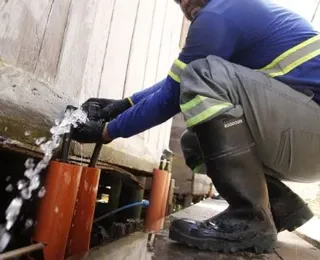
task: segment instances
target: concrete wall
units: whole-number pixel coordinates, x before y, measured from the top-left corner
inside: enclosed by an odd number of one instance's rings
[[[2,0],[0,6],[0,136],[20,141],[23,148],[34,150],[33,138],[41,136],[48,130],[54,119],[61,116],[67,104],[78,105],[89,97],[123,98],[147,87],[166,76],[172,62],[179,50],[179,44],[182,22],[182,14],[178,6],[171,0],[31,0],[16,0],[6,1]],[[170,121],[128,140],[118,140],[107,148],[104,154],[108,161],[140,170],[150,171],[157,162],[162,150],[168,146],[171,126]],[[27,130],[31,130],[31,135],[27,138],[23,133]]]

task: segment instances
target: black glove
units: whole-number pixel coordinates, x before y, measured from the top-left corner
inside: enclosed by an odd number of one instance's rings
[[[101,110],[107,106],[117,101],[118,100],[109,99],[95,98],[91,98],[84,102],[81,107],[88,115],[89,120],[91,120],[98,121],[102,119],[101,114]]]
[[[129,98],[124,98],[126,99],[118,100],[108,105],[101,110],[100,113],[101,118],[108,122],[115,118],[122,113],[131,107],[132,105]]]
[[[125,111],[131,107],[131,99],[127,98],[120,100],[106,99],[94,98],[90,98],[82,105],[82,109],[87,113],[88,113],[88,119],[96,121],[103,120],[107,122],[108,122],[117,117],[117,116]]]
[[[82,124],[80,124],[77,128],[73,129],[71,137],[80,143],[108,143],[108,141],[104,140],[103,135],[103,131],[106,125],[104,122],[100,121],[96,122],[97,121],[87,121],[86,123]]]

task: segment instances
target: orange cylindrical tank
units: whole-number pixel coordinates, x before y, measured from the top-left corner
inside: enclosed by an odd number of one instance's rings
[[[66,253],[66,257],[82,253],[89,250],[91,233],[94,216],[97,194],[101,170],[94,168],[84,167],[81,178],[72,222],[68,240]]]
[[[165,207],[164,204],[166,205],[166,201],[168,190],[168,179],[170,179],[171,174],[164,170],[154,169],[153,174],[153,178],[150,197],[150,206],[148,207],[146,221],[146,227],[147,231],[158,232],[162,227],[162,223],[165,213],[163,209]]]
[[[37,215],[35,230],[32,240],[46,244],[44,251],[44,258],[47,260],[60,260],[64,259],[65,252],[75,204],[82,171],[82,167],[65,163],[52,161],[47,172],[44,186],[46,190],[45,196],[41,199]]]

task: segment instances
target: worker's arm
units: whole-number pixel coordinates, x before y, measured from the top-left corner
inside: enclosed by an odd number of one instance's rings
[[[139,102],[149,95],[157,91],[161,88],[165,81],[165,80],[158,83],[157,83],[151,87],[136,93],[129,97],[122,99],[118,100],[101,98],[90,98],[85,102],[81,106],[84,111],[88,113],[90,112],[90,119],[96,121],[102,120],[109,121],[115,118],[120,114]],[[93,103],[96,108],[98,104],[100,109],[96,110],[93,114],[93,112],[89,110]]]
[[[150,87],[146,89],[141,91],[134,94],[130,97],[134,105],[135,104],[136,104],[140,102],[140,101],[144,99],[148,96],[156,92],[162,87],[165,82],[165,79],[161,81]]]
[[[151,128],[164,122],[180,112],[179,100],[180,94],[180,85],[179,80],[170,73],[159,89],[120,115],[114,120],[107,125],[107,131],[109,138],[114,139],[120,137],[129,137],[137,134]],[[212,13],[202,12],[193,22],[189,30],[185,46],[179,56],[179,61],[186,64],[194,60],[207,57],[209,55],[215,55],[228,60],[232,55],[236,47],[240,34],[239,30],[234,24],[220,16]]]
[[[120,137],[129,137],[137,134],[162,123],[169,119],[180,111],[179,103],[180,89],[180,84],[172,75],[167,77],[163,85],[154,93],[148,96],[133,107],[121,114],[114,120],[109,123],[107,127],[108,136],[113,139]],[[179,56],[179,60],[186,64],[194,60],[207,57],[209,55],[215,55],[226,59],[230,59],[236,47],[237,42],[240,36],[240,32],[236,26],[219,15],[211,13],[202,12],[191,25],[186,42],[186,45]]]
[[[114,120],[108,124],[108,137],[114,139],[120,137],[129,137],[139,133],[152,127],[164,122],[176,114],[180,112],[179,103],[179,97],[180,93],[179,84],[169,77],[165,81],[165,82],[161,89],[152,94],[148,96],[143,100],[120,115]]]

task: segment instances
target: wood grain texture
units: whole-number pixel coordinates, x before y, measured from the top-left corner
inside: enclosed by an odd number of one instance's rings
[[[37,118],[44,117],[38,122],[48,130],[54,119],[62,115],[67,104],[78,106],[89,97],[121,98],[151,86],[158,80],[166,76],[178,45],[179,23],[182,16],[176,4],[170,0],[157,1],[152,0],[35,0],[0,0],[0,60],[5,62],[0,69],[0,88],[2,109],[8,108],[14,116],[24,110],[33,112],[31,128],[36,125]],[[128,139],[115,142],[118,150],[116,157],[122,160],[113,159],[113,156],[105,153],[107,159],[129,168],[152,169],[151,165],[157,165],[162,149],[168,147],[171,120],[167,123]],[[29,144],[21,130],[18,135],[14,130],[19,123],[15,118],[10,116],[10,120],[1,120],[7,124],[12,121],[11,133],[1,133]],[[146,167],[139,160],[139,153],[145,154],[143,160]],[[129,162],[136,155],[138,163]],[[27,113],[18,120],[28,119]],[[17,112],[12,111],[15,105]]]
[[[152,33],[150,39],[148,53],[148,57],[146,67],[144,83],[144,88],[147,88],[153,85],[157,80],[158,64],[160,53],[162,37],[163,37],[163,29],[165,20],[165,16],[168,5],[168,0],[164,0],[162,1],[156,1],[156,6],[155,11],[153,16],[153,20]],[[145,136],[147,144],[151,147],[156,147],[157,145],[159,129],[158,127],[155,127],[146,132]],[[163,74],[163,78],[167,77]]]
[[[51,83],[53,83],[56,75],[59,61],[61,54],[65,33],[66,35],[66,30],[70,8],[71,2],[73,0],[55,0],[52,4],[51,11],[47,23],[44,36],[42,42],[40,51],[36,66],[34,70],[35,75]]]
[[[86,61],[86,65],[83,78],[81,93],[79,99],[80,103],[91,97],[97,97],[98,95],[101,78],[105,56],[107,49],[107,45],[109,37],[111,23],[114,12],[115,4],[115,0],[99,0],[97,5],[97,9],[92,33],[88,53],[88,57]]]
[[[180,51],[179,44],[178,45],[181,30],[182,22],[182,13],[178,5],[171,1],[168,4],[167,20],[169,21],[166,28],[164,33],[167,37],[167,41],[166,48],[163,49],[163,52],[167,54],[167,59],[163,61],[163,65],[162,70],[160,64],[159,67],[158,73],[159,77],[158,80],[161,80],[162,76],[161,75],[168,72],[169,69],[175,58],[177,58]],[[169,119],[166,123],[162,124],[161,128],[159,132],[158,147],[158,151],[165,149],[163,148],[168,148],[170,139],[171,128],[173,119]],[[161,60],[158,61],[161,62]]]
[[[37,62],[48,20],[52,5],[53,0],[37,0],[33,1],[19,0],[14,0],[10,1],[1,1],[0,6],[2,6],[0,10],[0,16],[2,20],[0,24],[0,55],[6,62],[24,69],[30,72],[33,72]]]
[[[156,0],[140,0],[139,7],[137,11],[137,17],[133,37],[126,76],[125,80],[124,97],[132,95],[134,93],[143,89],[145,73],[148,54],[147,50],[148,50],[150,39],[152,26],[153,16],[156,4],[155,5]]]
[[[72,100],[76,100],[79,106],[80,103],[79,98],[81,91],[82,82],[88,56],[88,52],[96,13],[96,7],[98,0],[78,0],[72,2],[70,9],[69,21],[63,45],[56,82],[54,89],[58,92],[69,97]]]
[[[179,35],[181,30],[182,14],[178,6],[172,1],[167,1],[165,4],[165,10],[163,18],[161,31],[162,35],[159,48],[159,52],[157,60],[155,79],[157,81],[159,81],[167,76],[167,74],[175,58],[177,58],[179,51],[179,47],[178,43]],[[156,127],[149,132],[148,138],[148,142],[152,143],[156,148],[158,155],[164,148],[168,148],[169,142],[169,138],[165,135],[170,132],[172,120],[168,120],[168,121]]]
[[[99,92],[99,96],[101,97],[118,99],[123,97],[124,84],[130,52],[135,23],[136,23],[137,10],[139,1],[137,0],[117,0],[116,2],[110,30],[110,35],[108,41],[107,49],[104,62]]]
[[[1,59],[13,65],[16,65],[19,53],[19,50],[22,42],[23,36],[23,22],[25,17],[27,17],[30,12],[26,4],[26,0],[22,2],[17,0],[12,1],[0,0],[0,15],[1,19],[0,28],[0,55]]]

